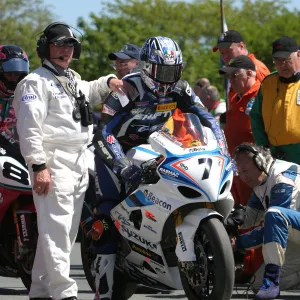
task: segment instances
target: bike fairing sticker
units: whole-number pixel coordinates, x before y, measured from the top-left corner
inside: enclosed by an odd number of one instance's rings
[[[189,159],[194,156],[199,155],[199,152],[195,152],[187,154],[181,155],[176,155],[174,158],[173,154],[166,149],[167,157],[161,164],[158,169],[162,177],[165,179],[187,184],[200,190],[205,195],[211,203],[211,200],[207,194],[192,177],[188,175],[182,168],[177,166],[184,161]],[[231,171],[231,168],[226,169],[230,163],[229,157],[219,155],[219,151],[214,150],[212,151],[201,151],[201,154],[208,154],[218,158],[222,160],[222,165],[220,177],[220,183],[218,193],[219,195],[220,190]],[[162,172],[160,172],[161,166],[163,169],[170,170],[171,172],[179,174],[179,176],[166,175]],[[173,178],[170,180],[170,176]]]
[[[133,251],[142,255],[147,258],[148,258],[152,261],[157,263],[160,265],[164,265],[164,263],[162,257],[148,249],[145,248],[131,241],[129,241],[129,244],[131,248]]]
[[[223,159],[223,166],[221,176],[222,179],[219,186],[218,195],[221,189],[221,188],[225,182],[232,170],[232,168],[228,168],[229,165],[232,164],[229,158],[225,156],[221,156],[219,151],[217,147],[216,149],[208,151],[203,151],[203,150],[181,155],[177,155],[174,158],[173,154],[166,149],[167,156],[163,162],[159,165],[158,170],[160,174],[164,179],[169,180],[175,181],[179,183],[184,183],[200,190],[209,200],[211,203],[210,199],[204,190],[199,187],[199,185],[194,183],[195,181],[191,181],[190,177],[186,176],[180,169],[180,175],[177,170],[170,165],[176,163],[176,160],[179,161],[185,158],[186,159],[195,156],[199,155],[199,153],[203,154],[207,154],[211,155],[215,157],[219,157]],[[154,155],[159,155],[159,153],[144,148],[137,145],[136,149],[143,152]],[[170,173],[168,176],[164,170],[168,170]],[[160,171],[161,167],[163,170]],[[175,176],[178,174],[180,176]]]

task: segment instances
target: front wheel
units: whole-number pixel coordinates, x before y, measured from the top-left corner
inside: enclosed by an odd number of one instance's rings
[[[227,300],[231,299],[234,283],[234,260],[233,253],[229,238],[223,225],[219,219],[211,218],[203,221],[200,225],[195,235],[194,241],[194,245],[196,257],[196,261],[192,262],[180,262],[179,268],[183,287],[189,300],[198,300],[202,299],[217,300]]]

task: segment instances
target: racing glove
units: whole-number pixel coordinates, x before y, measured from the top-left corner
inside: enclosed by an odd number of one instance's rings
[[[142,172],[141,168],[135,165],[133,165],[126,159],[117,159],[119,160],[115,160],[114,164],[113,169],[116,174],[125,184],[129,184],[131,186],[136,186],[136,187],[141,183],[142,179]]]
[[[239,226],[243,225],[244,222],[246,217],[246,207],[239,204],[234,210],[234,211],[230,213],[226,221],[226,225],[225,226],[227,230],[235,236],[238,234],[238,230]]]

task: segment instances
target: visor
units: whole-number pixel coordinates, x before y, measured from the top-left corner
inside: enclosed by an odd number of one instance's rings
[[[178,81],[181,77],[182,69],[182,64],[178,65],[173,65],[167,66],[169,65],[152,64],[151,76],[153,80],[160,82],[167,83],[174,83]]]
[[[1,66],[4,73],[15,72],[29,73],[29,65],[28,61],[25,60],[20,58],[13,58],[9,60],[2,63]]]

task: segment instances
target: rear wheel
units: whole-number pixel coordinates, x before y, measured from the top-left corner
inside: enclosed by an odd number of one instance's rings
[[[202,299],[217,300],[227,300],[231,299],[234,283],[234,262],[233,253],[229,238],[225,229],[219,219],[212,218],[203,221],[200,225],[195,235],[194,241],[195,253],[197,258],[196,262],[180,262],[180,274],[184,290],[189,300],[198,300]]]
[[[24,285],[29,292],[31,286],[32,280],[31,275],[37,246],[38,234],[36,219],[32,220],[31,229],[30,244],[24,245],[20,248],[18,245],[17,238],[15,240],[15,251],[14,251],[16,266],[19,275]]]

